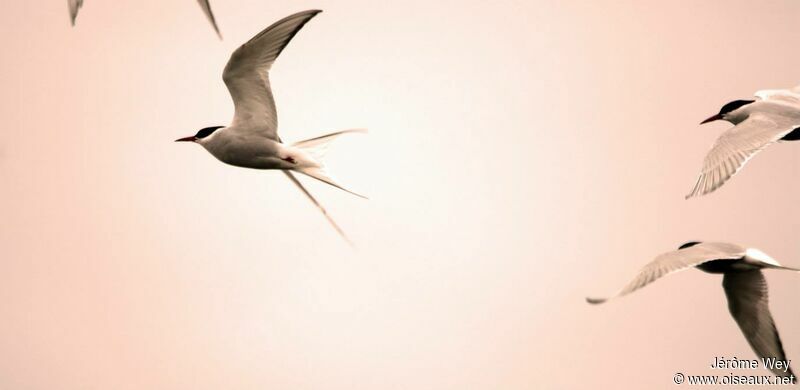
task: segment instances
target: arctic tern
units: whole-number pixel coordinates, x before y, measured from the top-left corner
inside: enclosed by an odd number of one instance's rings
[[[198,0],[198,3],[213,27],[218,36],[222,38],[221,34],[219,30],[212,11],[208,0]],[[69,9],[71,22],[74,27],[76,20],[79,10],[83,5],[84,0],[68,0]]]
[[[749,249],[729,243],[712,243],[690,242],[680,246],[678,250],[661,254],[640,271],[638,276],[613,297],[620,297],[633,292],[666,275],[692,267],[711,273],[723,274],[723,288],[727,297],[729,310],[755,353],[763,359],[787,360],[776,328],[768,307],[768,294],[766,281],[761,271],[762,268],[796,271],[800,270],[783,266],[769,256],[757,249]],[[772,369],[776,376],[794,375],[789,367],[785,369]],[[594,304],[606,302],[609,298],[586,298],[587,302]]]
[[[215,126],[201,129],[195,135],[178,139],[175,142],[193,142],[202,146],[217,159],[233,166],[266,170],[282,170],[287,176],[321,211],[341,236],[350,243],[346,235],[328,214],[325,209],[303,186],[292,172],[299,172],[355,195],[364,197],[344,188],[331,178],[322,162],[327,147],[331,141],[343,134],[366,131],[362,129],[344,130],[312,138],[289,145],[283,143],[277,132],[277,114],[269,80],[269,70],[276,59],[291,40],[308,21],[318,14],[321,10],[308,10],[291,15],[266,28],[233,52],[223,72],[223,79],[232,97],[234,104],[234,118],[229,126]]]
[[[705,158],[701,172],[693,188],[686,198],[703,195],[712,192],[721,186],[734,175],[756,154],[771,144],[781,141],[791,141],[800,140],[800,99],[800,86],[790,90],[764,90],[756,92],[754,100],[736,100],[724,105],[718,113],[704,120],[701,124],[719,120],[727,121],[735,125],[721,134]]]

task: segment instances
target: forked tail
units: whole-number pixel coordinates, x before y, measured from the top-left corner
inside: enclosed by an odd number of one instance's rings
[[[327,211],[290,171],[286,170],[283,171],[292,182],[302,191],[323,214],[328,221],[345,241],[352,247],[354,247],[354,244],[327,212]]]
[[[300,167],[293,169],[296,171],[326,183],[352,194],[366,199],[366,196],[361,195],[346,188],[336,182],[327,171],[324,162],[325,155],[331,142],[343,134],[354,133],[365,133],[366,129],[348,129],[294,143],[292,147],[298,148],[309,154],[315,161],[318,165],[309,167]]]
[[[800,272],[800,269],[791,267],[781,266],[783,265],[779,265],[777,266],[770,266],[770,268],[778,269],[783,270],[798,272]]]
[[[350,130],[345,130],[329,134],[298,142],[291,146],[302,150],[313,158],[316,164],[312,166],[292,169],[293,170],[311,177],[360,197],[367,198],[362,195],[358,194],[343,187],[333,180],[326,171],[323,162],[324,157],[328,147],[333,140],[342,134],[360,132],[367,132],[363,129],[354,129]],[[323,214],[328,221],[345,241],[352,247],[354,247],[353,243],[327,212],[327,211],[293,174],[291,170],[283,170],[287,176],[311,201]]]

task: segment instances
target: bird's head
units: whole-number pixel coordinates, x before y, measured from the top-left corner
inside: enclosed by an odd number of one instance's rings
[[[215,126],[213,127],[207,127],[199,130],[195,135],[178,139],[174,142],[191,142],[202,143],[204,139],[206,139],[217,130],[225,126]]]
[[[754,102],[756,100],[736,100],[726,104],[720,109],[719,113],[712,116],[704,120],[699,124],[704,124],[710,122],[718,120],[725,120],[733,123],[732,117],[736,116],[737,111],[742,107]]]
[[[693,241],[682,244],[678,249],[684,249],[689,248],[691,247],[699,244],[702,242]]]

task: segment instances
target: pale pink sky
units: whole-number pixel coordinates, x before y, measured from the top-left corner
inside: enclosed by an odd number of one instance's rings
[[[194,0],[87,0],[75,28],[70,28],[65,0],[5,3],[0,19],[0,118],[0,180],[2,186],[0,238],[0,388],[41,390],[116,389],[498,389],[673,388],[673,373],[703,374],[714,356],[755,357],[728,312],[719,277],[692,270],[667,278],[629,297],[598,307],[586,305],[584,296],[614,293],[654,256],[691,239],[730,241],[760,248],[787,265],[800,266],[800,143],[770,147],[716,194],[684,201],[709,146],[727,124],[696,125],[725,103],[763,89],[800,85],[799,1],[437,1],[294,1],[216,0],[212,4],[225,40],[220,43]],[[331,167],[344,184],[371,196],[368,202],[319,183],[305,181],[359,246],[353,252],[309,203],[281,174],[225,167],[198,146],[171,142],[202,127],[228,124],[234,110],[220,75],[230,52],[268,24],[309,7],[325,10],[302,30],[274,65],[271,76],[284,140],[299,140],[341,128],[368,127],[371,134],[342,139],[330,151]],[[772,311],[789,357],[800,362],[800,275],[767,271]]]

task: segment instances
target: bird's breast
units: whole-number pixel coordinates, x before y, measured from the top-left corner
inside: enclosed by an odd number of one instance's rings
[[[259,169],[282,169],[282,164],[286,163],[279,158],[277,143],[273,141],[260,138],[256,139],[250,139],[242,137],[223,137],[214,140],[215,142],[205,145],[207,150],[218,159],[227,164],[241,167]]]

